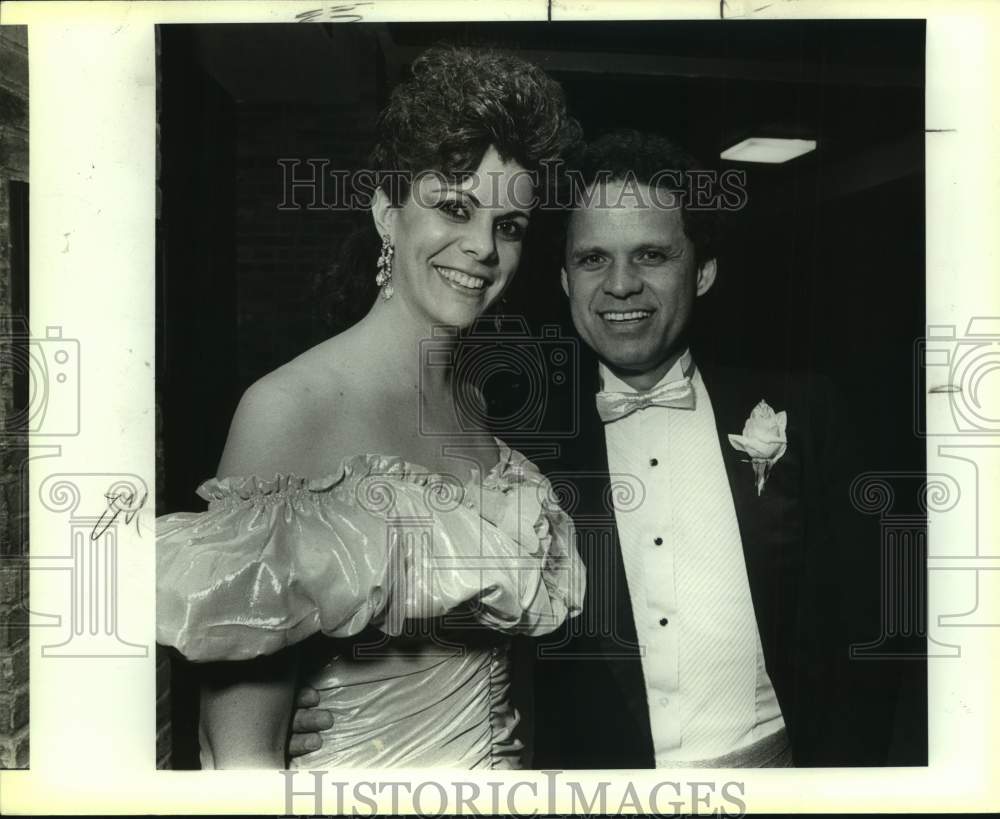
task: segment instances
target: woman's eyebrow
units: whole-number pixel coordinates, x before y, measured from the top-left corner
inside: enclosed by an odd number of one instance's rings
[[[496,218],[505,218],[513,216],[519,216],[524,218],[525,220],[530,221],[530,215],[526,212],[522,210],[518,209],[511,209]]]
[[[483,205],[479,198],[472,192],[450,185],[446,185],[438,189],[448,191],[464,197],[468,198],[477,209],[482,209]],[[530,214],[523,210],[517,208],[513,208],[505,212],[496,218],[504,218],[512,216],[521,216],[530,222]]]
[[[480,200],[472,193],[454,184],[445,183],[443,184],[438,184],[437,189],[438,193],[450,194],[462,197],[468,199],[478,209],[483,208]]]

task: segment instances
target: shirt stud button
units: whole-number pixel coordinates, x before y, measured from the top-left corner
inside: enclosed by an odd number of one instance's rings
[[[669,698],[665,697],[661,697],[660,700],[660,705],[664,707],[668,706],[670,701],[669,702]]]
[[[655,467],[657,466],[659,462],[657,458],[651,458],[649,462],[651,467]]]
[[[664,617],[659,620],[660,626],[664,626],[668,625],[668,618]]]
[[[655,537],[653,543],[658,546],[662,545],[663,541],[662,537]]]

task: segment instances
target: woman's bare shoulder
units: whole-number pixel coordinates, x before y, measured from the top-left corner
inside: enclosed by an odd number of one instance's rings
[[[352,414],[350,408],[353,399],[344,382],[350,371],[338,365],[336,339],[332,339],[301,355],[259,379],[245,391],[236,409],[218,471],[218,477],[253,475],[272,477],[275,473],[311,474],[320,460],[329,463],[329,451],[338,449],[337,440],[331,440],[330,418],[336,413]]]

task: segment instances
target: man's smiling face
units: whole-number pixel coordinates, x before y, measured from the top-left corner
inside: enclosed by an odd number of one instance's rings
[[[609,181],[585,206],[575,209],[569,220],[561,283],[569,299],[573,322],[581,337],[616,374],[636,389],[646,389],[656,384],[683,352],[683,337],[692,317],[695,298],[708,290],[714,281],[716,268],[714,259],[697,266],[694,245],[685,233],[680,208],[659,206],[647,187],[636,183],[625,189],[620,181]]]

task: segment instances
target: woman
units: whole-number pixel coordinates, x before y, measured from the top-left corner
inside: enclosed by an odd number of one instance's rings
[[[319,752],[295,759],[296,766],[517,767],[521,746],[512,733],[519,717],[508,701],[507,633],[544,634],[578,612],[583,598],[583,572],[572,541],[572,524],[551,498],[548,484],[532,464],[481,429],[458,428],[456,397],[470,394],[449,365],[457,333],[433,333],[441,325],[462,330],[496,302],[516,271],[535,193],[531,172],[576,141],[579,129],[567,115],[560,88],[539,69],[506,54],[439,47],[428,51],[413,64],[412,79],[397,88],[379,122],[380,140],[373,156],[381,180],[370,208],[381,249],[371,263],[381,293],[363,320],[262,378],[245,393],[235,414],[217,475],[197,490],[210,504],[206,513],[176,513],[158,519],[158,640],[205,666],[201,711],[202,767],[285,767],[288,724],[296,678],[316,689],[335,720]]]

